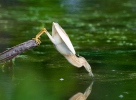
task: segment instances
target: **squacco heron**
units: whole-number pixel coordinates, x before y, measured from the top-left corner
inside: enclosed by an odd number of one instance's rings
[[[43,32],[45,32],[49,38],[56,48],[60,53],[61,54],[67,59],[69,63],[70,63],[76,67],[80,68],[80,67],[84,66],[85,68],[89,73],[89,75],[93,77],[94,76],[92,72],[91,67],[84,57],[81,56],[77,57],[76,54],[75,50],[67,34],[66,33],[58,23],[53,22],[52,29],[52,36],[50,35],[48,31],[44,28],[40,33],[38,33],[34,39],[39,43],[39,41],[40,43],[39,38]]]

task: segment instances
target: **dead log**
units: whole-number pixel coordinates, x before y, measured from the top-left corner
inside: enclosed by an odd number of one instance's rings
[[[35,40],[29,40],[25,42],[24,42],[9,49],[1,53],[0,54],[0,63],[4,63],[9,60],[11,60],[17,56],[18,55],[25,51],[33,48],[39,45]]]

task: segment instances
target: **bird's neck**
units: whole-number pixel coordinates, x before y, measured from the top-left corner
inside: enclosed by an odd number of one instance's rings
[[[72,55],[64,55],[64,56],[68,61],[68,62],[77,67],[82,67],[82,62],[80,61],[80,57],[79,59],[76,55],[70,54]]]

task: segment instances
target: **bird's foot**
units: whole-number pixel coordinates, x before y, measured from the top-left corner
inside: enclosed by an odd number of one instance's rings
[[[39,38],[36,37],[31,39],[35,40],[38,45],[40,45],[41,42]]]
[[[36,36],[36,37],[31,39],[35,40],[38,45],[40,45],[41,41],[40,42],[40,37],[45,31],[46,33],[46,29],[44,27]]]

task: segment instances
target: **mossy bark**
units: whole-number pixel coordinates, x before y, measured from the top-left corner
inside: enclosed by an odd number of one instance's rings
[[[25,42],[24,42],[9,49],[1,53],[0,54],[0,63],[3,63],[9,60],[11,60],[18,55],[25,51],[33,48],[37,46],[38,46],[38,45],[35,40],[29,40]]]

